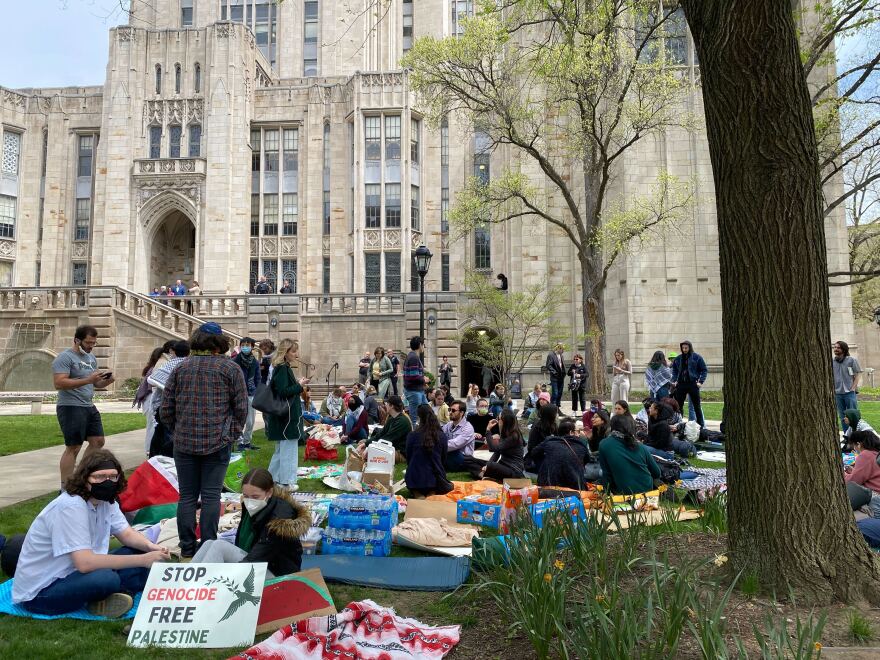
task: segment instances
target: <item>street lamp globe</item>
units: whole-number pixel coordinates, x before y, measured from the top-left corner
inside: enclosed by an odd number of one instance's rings
[[[417,271],[420,277],[424,278],[428,273],[432,257],[433,256],[430,250],[425,245],[421,245],[415,250],[414,257]]]

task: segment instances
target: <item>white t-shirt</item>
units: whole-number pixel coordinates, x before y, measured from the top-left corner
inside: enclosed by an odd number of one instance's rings
[[[95,506],[78,495],[74,496],[64,492],[46,506],[34,521],[27,533],[16,569],[12,597],[14,603],[28,602],[36,597],[40,591],[58,579],[68,576],[76,571],[71,555],[74,551],[90,549],[97,554],[108,554],[110,535],[118,535],[130,526],[116,503],[99,502]]]

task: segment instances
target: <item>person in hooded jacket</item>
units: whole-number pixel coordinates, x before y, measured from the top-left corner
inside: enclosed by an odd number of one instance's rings
[[[690,341],[684,340],[680,345],[681,352],[674,360],[672,366],[672,384],[674,388],[674,397],[679,404],[679,408],[683,409],[685,399],[690,395],[690,402],[693,407],[696,416],[696,420],[700,427],[704,427],[705,423],[701,407],[700,391],[708,375],[707,367],[703,357],[694,352]]]
[[[558,426],[558,435],[549,436],[533,449],[531,455],[539,466],[537,484],[542,487],[562,487],[583,490],[586,483],[584,466],[591,461],[591,453],[585,438],[575,434],[575,421],[565,418]]]
[[[249,563],[268,562],[267,578],[300,572],[302,556],[302,546],[299,538],[309,530],[312,520],[308,510],[293,499],[287,490],[276,485],[269,471],[261,468],[250,469],[242,481],[242,507],[241,518],[234,545],[222,540],[205,541],[192,559],[192,563]]]

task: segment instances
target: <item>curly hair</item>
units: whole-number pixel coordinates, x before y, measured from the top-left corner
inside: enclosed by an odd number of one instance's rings
[[[120,463],[110,450],[101,449],[93,452],[82,459],[64,485],[64,490],[71,495],[78,495],[87,501],[91,496],[88,478],[95,471],[108,468],[99,467],[104,463],[111,462],[119,475],[117,483],[117,496],[123,492],[127,485],[127,479]]]

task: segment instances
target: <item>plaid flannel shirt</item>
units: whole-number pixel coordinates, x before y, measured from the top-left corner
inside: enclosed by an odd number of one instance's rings
[[[215,452],[238,438],[246,422],[249,404],[247,390],[241,368],[226,356],[211,356],[193,355],[177,367],[168,378],[164,392],[160,413],[161,422],[172,431],[175,449],[188,454],[203,455]]]

